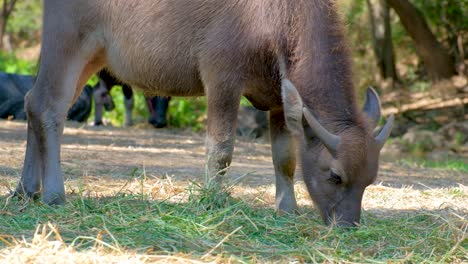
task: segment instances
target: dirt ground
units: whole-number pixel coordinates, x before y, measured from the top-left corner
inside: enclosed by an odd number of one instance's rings
[[[67,123],[62,146],[62,163],[68,192],[73,192],[81,186],[87,186],[87,190],[98,195],[109,195],[118,191],[134,177],[143,174],[155,184],[152,188],[157,188],[157,181],[168,180],[184,185],[188,181],[202,182],[204,170],[204,136],[181,130],[167,129],[156,130],[143,126],[131,128],[96,127],[74,123]],[[380,200],[380,205],[366,203],[364,198],[364,208],[377,209],[381,207],[406,210],[411,209],[440,209],[440,206],[454,206],[468,213],[468,206],[465,199],[466,195],[449,197],[438,201],[436,196],[431,196],[432,201],[427,201],[419,194],[427,190],[445,190],[459,187],[465,193],[468,185],[468,173],[438,169],[429,169],[412,166],[405,166],[395,162],[398,157],[386,157],[381,163],[378,179],[366,192],[366,197],[378,196],[382,192],[395,192],[391,195],[400,197],[391,201]],[[274,193],[274,174],[269,143],[264,140],[250,141],[241,139],[237,141],[232,165],[228,174],[233,180],[242,177],[239,186],[245,190],[265,190],[264,199],[273,201]],[[0,121],[0,194],[4,195],[14,188],[20,176],[26,145],[26,123],[22,122]],[[297,183],[299,204],[312,205],[300,178]],[[401,199],[406,199],[405,205],[400,205]]]

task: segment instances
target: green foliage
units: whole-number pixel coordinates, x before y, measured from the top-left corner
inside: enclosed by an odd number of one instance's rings
[[[174,127],[185,128],[189,127],[193,129],[191,130],[198,131],[203,130],[205,126],[205,122],[207,115],[206,98],[182,98],[172,97],[169,106],[168,112],[169,120],[169,124]]]
[[[450,0],[432,1],[434,0],[410,0],[421,12],[430,25],[432,30],[440,41],[447,47],[449,52],[456,57],[459,62],[461,58],[461,51],[458,43],[460,39],[464,50],[468,48],[468,43],[466,40],[468,36],[468,19],[465,18],[468,13],[468,1]],[[348,37],[350,41],[355,66],[356,78],[355,82],[358,88],[374,85],[380,81],[378,77],[378,70],[373,53],[371,44],[369,15],[366,1],[362,0],[356,1],[345,0],[338,1],[344,15],[346,21],[349,26],[349,32]],[[397,66],[401,79],[403,85],[408,87],[412,91],[423,91],[428,89],[430,85],[425,74],[416,52],[415,45],[400,22],[398,17],[395,12],[391,12],[392,39],[395,51]]]
[[[354,67],[354,82],[359,94],[364,94],[367,86],[375,85],[374,78],[378,70],[373,53],[371,34],[371,26],[368,20],[368,8],[365,0],[360,0],[356,1],[352,0],[346,0],[342,1],[337,1],[339,10],[342,15],[344,22],[347,26],[347,34],[346,36],[352,55]]]
[[[6,30],[7,30],[7,33],[11,35],[14,42],[23,46],[28,45],[26,46],[34,45],[38,44],[40,40],[39,35],[40,37],[39,31],[40,32],[42,24],[42,1],[38,0],[32,0],[20,1],[22,0],[16,2],[15,8],[8,22]]]
[[[357,21],[363,16],[367,16],[367,9],[366,0],[355,0],[351,1],[342,1],[340,6],[345,17],[345,22],[348,24],[353,24]]]
[[[423,14],[425,18],[438,38],[448,49],[449,53],[453,55],[460,60],[461,59],[461,51],[458,43],[460,37],[462,46],[461,48],[466,50],[468,47],[468,43],[466,39],[468,36],[468,21],[467,17],[468,11],[468,1],[464,0],[414,0],[412,1]]]
[[[10,53],[0,52],[0,71],[11,73],[24,74],[35,74],[37,71],[37,66],[35,62],[30,61],[17,58],[15,54]]]
[[[430,0],[413,0],[414,4],[422,11],[426,19],[436,30],[439,35],[448,34],[456,34],[464,30],[468,30],[468,21],[467,17],[468,11],[468,1],[452,0],[440,0],[436,1]]]
[[[400,160],[399,163],[404,165],[411,166],[419,166],[425,168],[435,168],[448,170],[459,171],[468,173],[468,163],[466,160],[460,159],[448,159],[441,161],[437,161],[422,159],[415,158],[413,157],[414,158],[409,158]]]
[[[115,106],[114,111],[104,112],[103,118],[110,120],[112,124],[118,126],[122,126],[124,122],[125,116],[124,96],[122,90],[121,86],[115,86],[111,91],[111,95],[114,101]],[[146,100],[142,92],[134,89],[134,107],[132,112],[133,116],[134,123],[144,122],[148,119],[149,115],[148,109],[146,104]],[[97,83],[97,76],[95,80]]]
[[[204,130],[205,128],[207,116],[207,109],[206,98],[202,97],[198,98],[192,98],[172,97],[169,106],[168,112],[169,124],[174,127],[181,128],[191,128],[194,132],[198,132]],[[253,106],[246,98],[242,97],[240,105],[245,106]]]
[[[455,136],[452,143],[456,145],[460,145],[460,146],[464,144],[467,141],[468,135],[465,135],[461,132],[456,132]]]
[[[413,92],[421,92],[429,90],[430,86],[430,83],[426,81],[415,80],[414,82],[410,82],[409,80],[410,86],[409,84],[408,90],[412,91]]]
[[[419,157],[422,157],[424,154],[433,150],[433,146],[431,143],[431,141],[426,141],[418,142],[411,144],[406,141],[402,141],[405,151]]]

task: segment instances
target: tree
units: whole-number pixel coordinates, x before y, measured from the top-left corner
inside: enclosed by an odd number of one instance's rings
[[[379,67],[381,76],[385,79],[389,78],[395,81],[398,80],[395,64],[395,59],[393,46],[391,33],[390,16],[390,11],[386,0],[367,0],[367,4],[369,12],[369,17],[371,25],[374,52],[378,67]]]
[[[415,43],[417,53],[421,59],[431,80],[436,81],[447,78],[449,78],[456,73],[453,59],[436,38],[428,26],[422,13],[412,4],[407,0],[387,0],[388,4],[393,8],[398,15],[403,26]]]
[[[0,50],[3,49],[3,42],[4,36],[6,32],[6,26],[9,18],[12,12],[17,1],[18,0],[3,0],[2,8],[1,12],[0,21]]]

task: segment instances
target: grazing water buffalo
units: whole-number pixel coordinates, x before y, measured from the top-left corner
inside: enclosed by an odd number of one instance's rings
[[[95,106],[95,118],[94,125],[102,125],[103,108],[110,112],[114,107],[114,103],[110,95],[110,91],[114,86],[119,85],[121,86],[124,97],[125,113],[125,118],[124,125],[129,126],[133,125],[132,112],[134,105],[133,92],[132,88],[128,85],[119,81],[106,70],[101,70],[97,75],[99,79],[99,83],[97,84],[94,92]],[[148,122],[157,128],[161,128],[166,126],[167,122],[166,118],[168,105],[170,99],[167,97],[159,97],[157,96],[152,98],[147,98],[147,104],[150,111],[150,117]]]
[[[380,117],[379,99],[373,90],[368,90],[363,112],[358,109],[352,82],[350,59],[337,13],[331,0],[227,0],[221,1],[199,0],[79,0],[73,1],[45,0],[40,71],[34,87],[25,98],[28,118],[28,141],[23,172],[16,191],[17,195],[32,196],[42,192],[42,200],[49,204],[61,204],[66,200],[60,161],[60,140],[62,136],[66,111],[80,93],[81,88],[90,75],[106,67],[120,80],[160,95],[189,96],[207,95],[208,113],[206,144],[207,176],[211,184],[221,184],[225,169],[230,164],[233,151],[237,112],[241,96],[246,96],[257,109],[269,111],[273,162],[276,176],[276,206],[279,211],[294,212],[297,206],[294,191],[293,176],[297,160],[301,163],[304,180],[311,196],[326,223],[337,222],[344,225],[352,225],[359,222],[363,192],[377,177],[379,153],[391,130],[393,118],[389,118],[381,131],[375,137],[373,131]]]
[[[35,76],[29,75],[23,75],[0,72],[0,118],[10,118],[22,120],[26,120],[26,114],[24,110],[24,97],[28,91],[32,88],[35,81]],[[91,111],[91,107],[93,90],[89,85],[86,85],[78,98],[68,112],[67,119],[79,122],[85,122],[89,116]]]

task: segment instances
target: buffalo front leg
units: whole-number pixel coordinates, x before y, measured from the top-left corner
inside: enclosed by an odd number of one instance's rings
[[[24,166],[22,173],[21,178],[17,186],[15,191],[15,195],[22,199],[31,198],[35,199],[38,198],[41,190],[41,186],[43,171],[43,161],[42,156],[39,151],[38,144],[32,126],[31,121],[28,121],[27,136],[27,144],[25,157]]]
[[[295,198],[294,187],[295,155],[294,141],[289,133],[284,120],[284,114],[282,110],[270,110],[270,131],[272,151],[272,157],[274,166],[276,183],[276,189],[275,206],[278,213],[292,213],[297,210],[297,203]]]
[[[38,77],[34,86],[25,98],[25,107],[28,117],[28,140],[25,161],[22,176],[17,188],[17,192],[30,195],[37,193],[42,184],[42,199],[44,203],[52,205],[65,203],[65,192],[63,176],[60,161],[60,145],[63,132],[65,119],[68,109],[79,95],[85,82],[95,70],[103,64],[96,61],[90,63],[82,57],[70,57],[70,53],[64,53],[60,58],[48,56],[50,53],[43,53],[40,64],[40,69]]]
[[[62,98],[51,98],[51,86],[45,83],[43,78],[39,77],[35,85],[25,98],[25,108],[28,118],[28,138],[26,154],[22,177],[17,188],[17,192],[29,195],[38,193],[42,183],[42,197],[44,202],[48,204],[62,204],[65,200],[65,193],[62,172],[60,166],[60,142],[66,111],[69,109],[61,106],[65,104]]]

